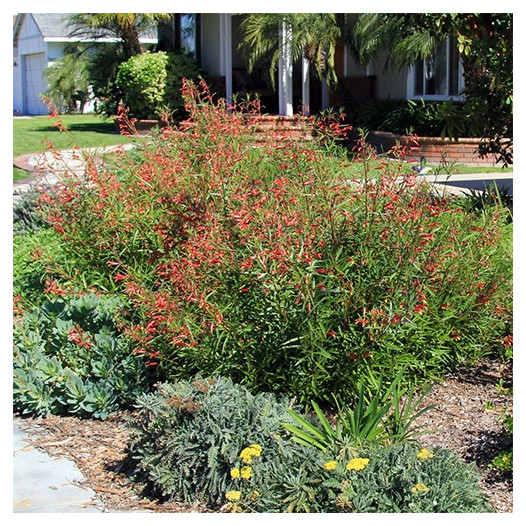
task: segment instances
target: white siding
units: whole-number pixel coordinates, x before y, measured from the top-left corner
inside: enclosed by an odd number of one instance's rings
[[[381,59],[375,60],[374,69],[376,73],[375,94],[376,98],[383,99],[389,98],[394,99],[404,99],[407,97],[408,69],[401,70],[390,68],[386,70],[385,67],[385,61]]]

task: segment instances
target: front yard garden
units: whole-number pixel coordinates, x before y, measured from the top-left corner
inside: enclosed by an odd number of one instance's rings
[[[108,421],[127,414],[127,472],[156,499],[230,512],[495,512],[480,484],[476,466],[446,447],[427,447],[418,432],[427,430],[430,414],[442,411],[425,396],[432,385],[482,362],[500,370],[512,369],[512,213],[499,199],[475,209],[468,200],[436,194],[403,166],[404,145],[391,152],[400,162],[378,161],[363,140],[349,156],[331,139],[274,143],[271,135],[255,143],[249,133],[253,117],[249,107],[226,113],[223,101],[214,102],[204,87],[186,83],[183,90],[190,119],[178,128],[166,128],[105,166],[88,162],[85,176],[66,175],[61,185],[37,192],[38,206],[22,200],[14,243],[14,411],[23,416],[42,418],[72,417]],[[511,452],[495,451],[495,470],[511,475]]]

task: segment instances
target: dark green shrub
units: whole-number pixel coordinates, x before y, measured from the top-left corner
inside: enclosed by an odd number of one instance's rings
[[[113,411],[131,406],[137,395],[149,388],[149,373],[141,356],[134,355],[130,340],[117,329],[115,319],[123,307],[123,302],[116,297],[109,296],[100,298],[92,293],[78,298],[65,298],[44,304],[23,315],[15,324],[14,330],[13,381],[13,397],[14,409],[22,414],[42,416],[49,414],[73,414],[104,419]]]
[[[184,109],[184,103],[181,92],[183,78],[196,79],[199,74],[199,69],[195,61],[191,56],[184,54],[172,54],[164,52],[151,53],[146,52],[132,57],[120,65],[116,80],[117,85],[123,93],[123,103],[135,118],[144,119],[158,119],[168,112],[171,115],[180,115]]]
[[[465,127],[457,106],[450,101],[442,102],[431,102],[408,100],[376,99],[365,104],[358,113],[357,126],[371,131],[377,130],[399,134],[413,133],[422,136],[446,136],[457,137],[465,135]]]

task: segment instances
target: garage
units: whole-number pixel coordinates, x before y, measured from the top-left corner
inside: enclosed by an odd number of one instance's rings
[[[47,87],[43,73],[47,66],[46,58],[44,53],[38,53],[23,56],[23,63],[25,83],[24,82],[25,91],[24,95],[26,112],[30,115],[38,115],[47,113],[47,109],[40,96],[40,95],[46,91]]]

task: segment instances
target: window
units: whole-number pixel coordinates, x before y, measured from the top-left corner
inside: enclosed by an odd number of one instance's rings
[[[197,58],[197,25],[196,14],[180,14],[180,45],[181,49]]]
[[[410,80],[410,98],[421,98],[429,100],[442,100],[448,98],[460,98],[463,81],[461,64],[458,50],[454,42],[450,38],[440,44],[433,55],[425,59],[417,61],[412,68],[412,80]]]

